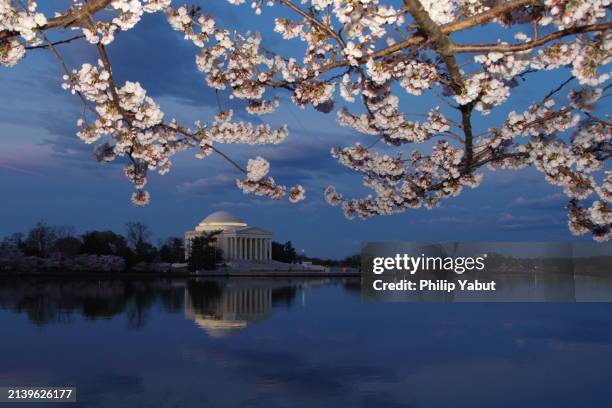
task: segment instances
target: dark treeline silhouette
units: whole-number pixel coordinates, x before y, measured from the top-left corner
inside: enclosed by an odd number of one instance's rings
[[[298,258],[296,251],[291,242],[292,241],[288,241],[284,244],[276,242],[272,242],[272,259],[278,261],[286,263],[293,263],[297,262]]]
[[[610,265],[612,265],[612,256],[607,255],[583,257],[574,257],[570,253],[566,257],[560,256],[554,256],[534,258],[524,258],[504,255],[496,253],[489,253],[486,262],[486,271],[507,272],[558,273],[582,273],[595,274],[600,273],[609,274]]]
[[[331,267],[351,268],[358,269],[361,267],[361,254],[355,254],[342,259],[336,259],[322,258],[305,256],[301,255],[297,257],[300,262],[306,261],[314,263],[313,264],[326,266]]]
[[[191,247],[190,256],[188,261],[189,271],[210,270],[214,270],[219,262],[222,260],[222,251],[214,246],[217,237],[222,231],[213,231],[209,233],[202,233],[204,234],[191,240]]]
[[[0,270],[45,270],[49,269],[109,271],[137,270],[146,269],[153,265],[159,265],[185,262],[185,251],[183,239],[179,237],[170,237],[154,246],[151,240],[152,234],[147,225],[140,222],[130,222],[126,224],[125,235],[108,230],[104,231],[91,230],[81,235],[77,235],[73,226],[50,226],[44,221],[40,221],[26,233],[18,232],[4,238],[0,244]]]
[[[285,243],[272,242],[272,259],[278,261],[288,263],[307,262],[311,262],[316,265],[321,265],[331,267],[338,267],[359,269],[361,265],[361,258],[359,253],[339,260],[335,259],[312,257],[297,254],[297,253],[290,240]]]

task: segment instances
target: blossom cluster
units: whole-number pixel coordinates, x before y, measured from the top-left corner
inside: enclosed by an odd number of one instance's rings
[[[0,65],[11,67],[17,64],[25,55],[25,45],[37,45],[41,41],[37,33],[38,29],[42,27],[47,23],[47,19],[43,13],[37,12],[37,3],[33,1],[28,1],[26,7],[22,6],[18,7],[16,3],[10,0],[0,0],[0,32],[7,31],[18,33],[19,37],[15,37],[4,40],[0,38]]]
[[[433,21],[439,24],[446,24],[451,22],[455,19],[456,15],[456,2],[452,0],[420,0],[420,1],[425,9],[429,14]]]
[[[558,28],[562,29],[579,24],[594,24],[598,19],[605,18],[607,10],[611,4],[611,0],[545,0],[544,3],[547,7],[549,13],[539,23],[543,25],[555,24]]]
[[[286,187],[278,185],[276,183],[272,177],[268,177],[264,179],[255,181],[247,179],[243,180],[238,179],[236,182],[237,186],[246,194],[253,194],[259,196],[266,196],[273,199],[278,200],[284,197],[286,193]]]
[[[596,86],[608,80],[611,76],[606,72],[602,73],[598,72],[600,68],[612,62],[612,34],[608,32],[596,35],[592,38],[588,36],[581,36],[570,42],[557,42],[539,51],[537,56],[531,61],[531,67],[535,69],[545,69],[547,70],[556,69],[563,66],[571,65],[572,69],[572,73],[579,81],[582,85]]]
[[[529,66],[531,61],[531,50],[519,52],[505,52],[494,51],[490,52],[485,55],[478,55],[474,57],[474,61],[482,64],[485,71],[493,77],[497,77],[508,82],[526,70]],[[517,33],[513,37],[522,42],[527,42],[532,39],[523,33]],[[500,42],[501,45],[508,45],[508,42]]]
[[[114,41],[114,35],[117,30],[124,31],[130,30],[136,26],[142,18],[144,13],[153,13],[161,11],[170,6],[172,0],[113,0],[110,5],[114,11],[112,19],[107,21],[92,21],[82,27],[82,31],[87,41],[93,44],[102,44],[107,45]]]
[[[436,66],[430,62],[426,61],[414,60],[407,60],[404,58],[391,58],[377,62],[372,59],[368,60],[366,65],[368,74],[374,83],[381,85],[392,79],[398,80],[401,86],[409,93],[415,95],[420,95],[432,86],[438,78],[438,74]]]
[[[105,67],[103,62],[99,61],[97,66],[85,63],[79,70],[75,70],[69,75],[65,75],[63,87],[84,99],[91,110],[93,120],[88,121],[85,116],[77,122],[80,130],[77,134],[85,143],[93,143],[107,136],[111,136],[114,142],[112,146],[106,142],[96,149],[96,158],[102,162],[109,162],[120,156],[127,156],[134,162],[125,167],[124,173],[134,184],[137,189],[142,189],[146,183],[146,174],[148,170],[156,170],[161,174],[168,172],[172,164],[170,160],[171,155],[190,146],[178,141],[176,131],[163,123],[164,115],[160,108],[139,83],[127,81],[121,88],[115,88],[111,81],[111,74]],[[144,191],[136,191],[132,197],[132,202],[139,206],[146,205],[149,201],[149,194]]]
[[[246,194],[254,194],[260,196],[266,196],[277,200],[282,198],[286,195],[287,187],[281,185],[277,185],[272,177],[267,177],[270,169],[270,165],[268,161],[259,156],[254,159],[248,160],[246,172],[246,179],[242,180],[236,180],[237,186]],[[305,199],[305,189],[300,185],[296,185],[289,190],[289,202],[296,203]]]
[[[548,99],[542,106],[535,105],[522,114],[512,112],[501,130],[494,133],[498,136],[495,146],[499,146],[503,139],[512,140],[515,136],[532,135],[528,142],[516,146],[513,150],[514,157],[510,156],[494,165],[515,168],[531,165],[543,173],[547,181],[554,185],[562,187],[569,200],[568,209],[568,221],[571,231],[576,234],[591,232],[596,240],[608,240],[612,237],[609,206],[612,201],[610,190],[612,178],[609,171],[603,182],[598,184],[595,173],[604,169],[604,163],[612,145],[612,132],[607,124],[588,119],[580,121],[578,114],[572,114],[570,108],[563,108],[554,112],[554,103]],[[594,194],[598,197],[588,209],[583,208],[580,202],[591,198]],[[557,135],[571,129],[575,129],[568,142]],[[570,94],[575,95],[585,91],[577,90]]]
[[[428,120],[424,122],[416,122],[407,120],[399,110],[399,100],[395,95],[388,94],[384,97],[373,99],[366,98],[366,102],[369,112],[358,116],[351,113],[345,108],[338,112],[338,124],[350,127],[364,134],[379,135],[386,144],[397,145],[405,143],[422,143],[437,134],[442,134],[450,129],[446,119],[439,111],[438,107],[431,110],[427,116]]]
[[[261,157],[257,157],[257,158],[249,160],[247,166],[247,179],[251,181],[259,181],[266,176],[269,172],[270,168],[270,164],[266,160]]]
[[[468,77],[464,83],[464,87],[461,94],[454,95],[455,101],[461,105],[466,105],[470,103],[474,103],[475,109],[484,114],[490,113],[492,108],[501,105],[509,97],[510,93],[509,86],[502,81],[491,75],[485,72],[480,72]]]
[[[253,126],[251,123],[242,121],[236,122],[232,122],[233,110],[219,112],[216,116],[211,127],[205,133],[205,140],[211,140],[220,143],[238,143],[254,145],[267,144],[278,144],[285,140],[288,135],[288,126],[283,126],[277,129],[272,129],[268,124]]]
[[[387,215],[400,213],[409,208],[417,208],[424,205],[430,208],[438,204],[441,199],[458,195],[464,187],[476,188],[482,180],[482,174],[462,172],[461,166],[464,153],[463,150],[450,146],[448,142],[441,141],[434,146],[430,156],[425,156],[418,152],[414,151],[409,159],[404,159],[400,156],[392,157],[375,153],[358,144],[350,148],[332,149],[332,154],[340,163],[364,175],[362,183],[375,191],[376,196],[369,196],[363,199],[346,200],[331,186],[326,189],[325,194],[326,201],[332,205],[341,205],[346,216],[350,218],[357,216],[364,219],[374,215]]]

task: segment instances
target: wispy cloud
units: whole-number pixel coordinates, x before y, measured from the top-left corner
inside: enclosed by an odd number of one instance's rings
[[[211,209],[218,210],[222,210],[230,208],[241,208],[264,207],[268,207],[281,204],[284,204],[284,202],[276,200],[271,200],[253,199],[249,200],[245,198],[244,201],[225,201],[217,202],[211,205]]]
[[[545,195],[540,197],[526,198],[522,196],[517,197],[514,201],[514,205],[520,207],[530,208],[537,209],[547,209],[558,208],[562,209],[564,204],[569,200],[564,194],[558,193],[553,194]]]
[[[200,178],[193,181],[184,182],[178,185],[177,190],[182,193],[191,193],[200,194],[218,192],[234,186],[236,177],[226,174],[218,174],[218,175],[205,178]]]
[[[0,160],[0,169],[3,169],[20,173],[31,175],[39,176],[42,174],[37,172],[18,167],[5,163],[4,164],[1,158]]]
[[[500,228],[507,230],[523,230],[536,229],[538,230],[552,228],[557,228],[565,225],[561,217],[541,215],[517,215],[509,213],[504,213],[499,219]]]

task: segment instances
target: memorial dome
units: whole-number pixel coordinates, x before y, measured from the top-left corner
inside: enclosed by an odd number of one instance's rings
[[[224,230],[230,228],[235,228],[246,227],[247,225],[243,220],[234,215],[229,212],[225,211],[216,211],[207,216],[196,228],[196,231],[219,230]]]

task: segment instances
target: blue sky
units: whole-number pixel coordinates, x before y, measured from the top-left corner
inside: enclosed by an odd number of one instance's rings
[[[371,143],[372,139],[336,125],[334,113],[326,115],[307,109],[303,110],[288,102],[288,94],[279,94],[283,102],[277,112],[264,118],[273,125],[288,123],[291,133],[286,142],[278,146],[224,146],[224,151],[241,161],[260,155],[271,161],[271,175],[281,184],[301,183],[307,190],[307,200],[295,205],[244,195],[235,187],[234,180],[240,175],[217,156],[198,161],[190,151],[175,157],[173,170],[165,176],[151,176],[147,188],[152,194],[151,204],[144,208],[134,208],[129,199],[133,187],[122,175],[121,163],[101,165],[92,159],[92,146],[83,144],[76,136],[76,121],[82,112],[78,99],[61,89],[61,69],[48,51],[33,51],[15,68],[0,68],[0,193],[0,236],[26,230],[42,218],[51,224],[74,225],[80,233],[95,228],[123,232],[126,221],[143,221],[150,226],[157,239],[185,233],[212,211],[222,209],[236,213],[250,223],[271,230],[279,241],[292,240],[297,248],[312,256],[341,257],[358,252],[362,242],[392,240],[428,241],[469,240],[575,240],[567,229],[564,205],[566,201],[559,188],[549,185],[535,170],[486,172],[481,188],[466,191],[458,198],[446,200],[440,208],[412,210],[400,215],[373,218],[366,221],[345,219],[339,208],[328,206],[323,199],[323,188],[332,183],[347,197],[366,195],[359,175],[347,170],[328,155],[331,147],[352,145],[356,142]],[[162,15],[147,15],[134,31],[119,34],[108,50],[118,82],[139,81],[169,116],[191,125],[195,120],[209,121],[218,109],[214,94],[206,85],[194,62],[196,48],[172,31]],[[261,30],[266,47],[275,51],[287,51],[298,43],[286,43],[270,29],[272,14],[266,7],[262,18],[256,18],[249,7],[234,7],[225,2],[204,2],[218,17],[219,24]],[[534,74],[495,114],[474,119],[477,132],[498,123],[510,110],[522,110],[567,78],[568,72]],[[64,46],[60,49],[71,67],[97,60],[95,50],[88,43],[80,42]],[[431,98],[402,96],[406,110],[426,112],[440,102]],[[222,93],[222,104],[233,107],[240,115],[243,104],[232,102]],[[480,28],[478,33],[456,38],[466,41],[471,37],[498,33]],[[69,3],[57,0],[49,2],[48,7]],[[449,117],[456,119],[457,112],[447,111]],[[410,152],[414,147],[406,146],[403,151]]]

